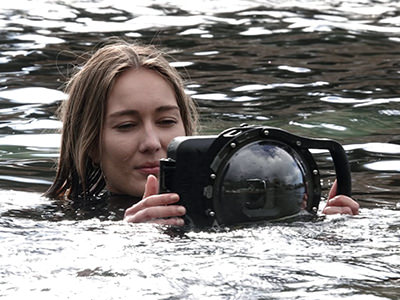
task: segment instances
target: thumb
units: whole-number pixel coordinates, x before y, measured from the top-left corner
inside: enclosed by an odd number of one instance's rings
[[[157,177],[151,174],[149,176],[148,174],[147,180],[145,185],[145,189],[143,197],[144,198],[148,197],[152,195],[158,194],[159,187],[158,186],[158,181]]]
[[[337,192],[337,181],[336,179],[330,190],[328,195],[328,199],[330,199],[336,196]]]

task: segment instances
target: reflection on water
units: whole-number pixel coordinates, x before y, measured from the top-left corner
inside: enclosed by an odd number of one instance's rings
[[[398,264],[400,171],[400,59],[400,4],[396,1],[328,1],[324,0],[302,1],[182,1],[126,1],[112,0],[90,1],[45,1],[15,0],[2,3],[0,10],[0,221],[2,296],[72,297],[85,295],[89,298],[116,299],[134,295],[138,298],[182,299],[212,297],[216,299],[294,299],[397,299],[399,292]],[[25,211],[31,208],[38,214],[46,214],[47,200],[39,197],[53,179],[58,152],[60,123],[56,117],[57,108],[65,96],[61,89],[74,64],[108,36],[122,36],[155,44],[167,50],[174,58],[173,65],[187,75],[187,90],[199,104],[204,133],[213,133],[244,122],[279,127],[300,135],[333,138],[345,145],[353,175],[353,193],[363,206],[359,217],[331,217],[315,223],[273,224],[215,233],[188,233],[183,238],[172,237],[159,228],[149,225],[135,225],[91,219],[83,221],[37,221]],[[321,170],[325,194],[332,181],[332,165],[326,153],[316,151],[315,156]]]
[[[268,224],[218,232],[190,232],[181,237],[169,235],[163,228],[147,224],[128,225],[122,222],[100,221],[96,219],[81,221],[66,220],[55,222],[44,221],[38,222],[33,219],[2,217],[0,221],[4,246],[0,260],[2,267],[2,295],[18,298],[24,295],[41,297],[74,298],[125,299],[129,297],[144,299],[202,299],[207,296],[216,299],[327,299],[337,298],[352,299],[397,299],[399,289],[398,258],[399,219],[396,211],[381,209],[364,209],[361,217],[331,216],[320,222],[303,222],[287,224]],[[48,203],[45,199],[29,201],[33,194],[15,192],[8,195],[2,193],[3,209],[34,206]]]

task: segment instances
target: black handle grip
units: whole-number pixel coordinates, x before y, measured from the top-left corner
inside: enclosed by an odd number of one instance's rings
[[[351,192],[352,188],[351,185],[351,173],[349,163],[344,149],[341,144],[333,140],[317,139],[311,139],[305,138],[304,140],[307,147],[317,149],[328,149],[332,157],[337,177],[337,195],[345,195],[351,197]]]
[[[345,195],[351,197],[351,189],[352,191],[351,182],[351,173],[349,163],[345,151],[342,146],[338,143],[334,141],[328,141],[328,148],[332,156],[337,176],[337,195]]]

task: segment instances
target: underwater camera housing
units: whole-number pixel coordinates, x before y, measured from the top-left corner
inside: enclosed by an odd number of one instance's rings
[[[349,164],[343,147],[335,141],[326,139],[316,139],[301,137],[277,128],[262,126],[243,126],[226,129],[218,135],[182,137],[174,138],[168,146],[167,158],[160,161],[160,193],[174,192],[180,195],[179,204],[186,207],[185,224],[195,227],[208,227],[216,225],[231,225],[281,219],[298,215],[302,210],[313,214],[317,212],[321,194],[320,173],[309,149],[328,149],[333,160],[337,177],[338,189],[336,193],[351,196],[351,178]]]

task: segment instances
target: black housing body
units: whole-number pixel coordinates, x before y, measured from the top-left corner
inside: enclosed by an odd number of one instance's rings
[[[277,128],[262,126],[245,126],[226,129],[220,135],[179,137],[172,140],[168,147],[167,159],[160,160],[160,193],[174,192],[180,195],[180,204],[186,207],[185,223],[195,227],[207,227],[217,225],[231,225],[281,219],[296,215],[301,211],[307,211],[312,214],[316,213],[320,201],[321,191],[319,171],[309,149],[328,149],[333,159],[338,183],[338,194],[351,195],[351,175],[345,151],[340,144],[332,140],[304,138]]]

